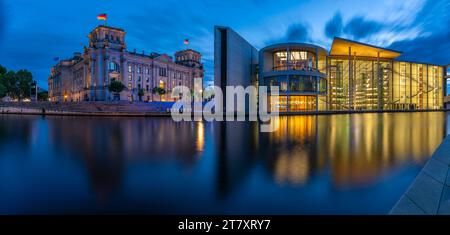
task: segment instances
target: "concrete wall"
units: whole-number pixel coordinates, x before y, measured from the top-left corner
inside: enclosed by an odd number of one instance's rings
[[[227,27],[215,26],[214,41],[214,85],[221,87],[223,92],[225,92],[225,86],[242,86],[246,87],[253,84],[256,79],[256,66],[258,63],[258,50],[233,30]],[[224,93],[224,101],[227,99]],[[239,112],[243,110],[235,110]]]
[[[214,81],[215,85],[221,85],[221,57],[222,53],[221,48],[221,33],[227,32],[226,43],[226,85],[241,85],[246,86],[250,85],[255,72],[254,69],[256,64],[258,64],[258,50],[254,47],[232,29],[225,27],[215,26],[214,53]]]

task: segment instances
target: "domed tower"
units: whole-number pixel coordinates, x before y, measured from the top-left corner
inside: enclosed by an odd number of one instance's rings
[[[196,68],[202,69],[203,66],[201,62],[201,54],[198,52],[191,49],[187,49],[185,50],[179,51],[175,53],[175,59],[176,63],[186,66]]]
[[[125,39],[125,32],[123,29],[101,25],[98,26],[89,33],[89,47],[85,49],[86,61],[88,68],[89,74],[87,77],[87,82],[89,89],[85,99],[99,101],[105,101],[110,97],[108,87],[110,81],[117,80],[124,81],[125,61],[126,48]]]
[[[120,50],[124,50],[126,48],[125,41],[125,32],[123,29],[106,26],[98,26],[94,30],[93,29],[89,35],[90,47],[95,48],[108,48]]]
[[[192,73],[192,78],[193,90],[196,95],[197,98],[193,98],[197,101],[200,101],[202,96],[203,88],[203,82],[204,72],[203,65],[201,62],[201,54],[198,52],[191,49],[187,49],[185,50],[179,51],[175,53],[175,62],[178,64],[188,67],[193,68],[191,69]]]

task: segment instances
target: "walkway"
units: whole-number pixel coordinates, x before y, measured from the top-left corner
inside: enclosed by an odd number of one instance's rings
[[[450,158],[450,136],[449,134],[435,152],[407,191],[397,203],[391,211],[390,214],[395,215],[423,215],[450,214]]]

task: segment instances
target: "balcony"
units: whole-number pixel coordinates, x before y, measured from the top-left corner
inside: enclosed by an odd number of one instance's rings
[[[275,66],[271,69],[274,71],[284,71],[288,70],[301,71],[318,71],[316,67],[317,66],[309,65],[310,64],[306,61],[298,61],[296,62],[291,62],[286,64]]]

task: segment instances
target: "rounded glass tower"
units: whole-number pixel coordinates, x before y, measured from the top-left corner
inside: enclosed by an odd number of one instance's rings
[[[277,103],[269,104],[273,107],[275,104],[281,112],[314,111],[322,110],[326,110],[327,88],[326,61],[327,55],[327,51],[320,47],[311,44],[301,43],[282,43],[268,46],[260,50],[259,55],[260,59],[259,76],[259,86],[279,86],[279,98]]]

